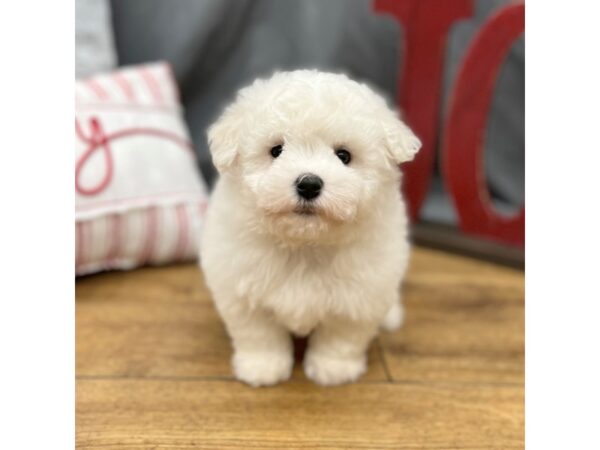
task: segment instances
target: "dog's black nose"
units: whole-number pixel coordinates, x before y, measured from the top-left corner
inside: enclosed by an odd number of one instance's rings
[[[311,200],[315,198],[319,195],[324,183],[322,179],[318,176],[313,174],[308,173],[299,176],[295,182],[296,186],[296,190],[299,196],[307,200]]]

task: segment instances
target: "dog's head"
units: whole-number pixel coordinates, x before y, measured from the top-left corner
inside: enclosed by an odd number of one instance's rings
[[[240,91],[236,100],[207,131],[213,161],[221,175],[233,177],[239,190],[240,201],[248,202],[255,211],[256,224],[281,237],[304,241],[340,235],[361,217],[376,210],[377,200],[384,189],[398,189],[398,164],[412,159],[420,147],[420,141],[386,104],[384,100],[365,85],[353,81],[342,75],[304,70],[278,73],[268,80],[260,80]]]

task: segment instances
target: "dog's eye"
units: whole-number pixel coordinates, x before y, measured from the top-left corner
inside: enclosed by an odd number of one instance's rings
[[[276,146],[275,146],[270,149],[270,153],[273,158],[277,158],[282,153],[283,149],[282,145],[278,145]]]
[[[350,152],[345,149],[337,149],[335,152],[336,156],[346,165],[349,164],[352,158]]]

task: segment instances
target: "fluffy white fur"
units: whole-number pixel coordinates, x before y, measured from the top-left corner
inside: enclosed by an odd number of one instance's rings
[[[221,175],[211,199],[201,240],[200,259],[207,283],[233,343],[233,368],[237,378],[253,386],[271,385],[289,378],[293,363],[291,333],[301,336],[310,335],[304,365],[305,375],[321,385],[333,385],[356,380],[366,369],[366,351],[379,326],[393,330],[401,325],[403,313],[398,291],[409,257],[405,208],[399,191],[400,175],[397,164],[413,159],[421,143],[381,98],[365,85],[353,81],[342,75],[303,70],[278,73],[268,80],[259,80],[239,92],[237,99],[209,129],[208,134],[213,161]],[[311,215],[298,213],[302,203],[295,190],[294,181],[303,173],[317,174],[324,182],[322,193],[315,199]],[[344,165],[334,152],[342,146],[353,155],[350,164]],[[271,157],[270,148],[283,144],[283,152],[276,158]]]

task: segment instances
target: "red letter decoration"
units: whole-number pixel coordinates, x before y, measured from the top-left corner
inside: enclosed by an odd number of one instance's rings
[[[422,148],[414,161],[404,166],[404,190],[406,194],[410,216],[414,219],[418,218],[418,213],[428,191],[435,160],[435,149],[439,122],[440,94],[447,35],[450,27],[457,20],[470,17],[472,13],[472,0],[374,0],[375,11],[391,13],[404,27],[405,54],[402,66],[402,74],[398,81],[398,102],[406,121],[423,143]]]
[[[487,119],[499,70],[513,43],[524,31],[524,4],[514,4],[502,8],[486,22],[473,41],[460,70],[450,99],[448,119],[445,127],[442,160],[444,177],[458,214],[460,227],[465,232],[489,237],[508,243],[519,245],[524,245],[524,235],[525,215],[524,208],[514,217],[507,218],[500,215],[494,210],[486,184],[483,161],[484,141]]]

